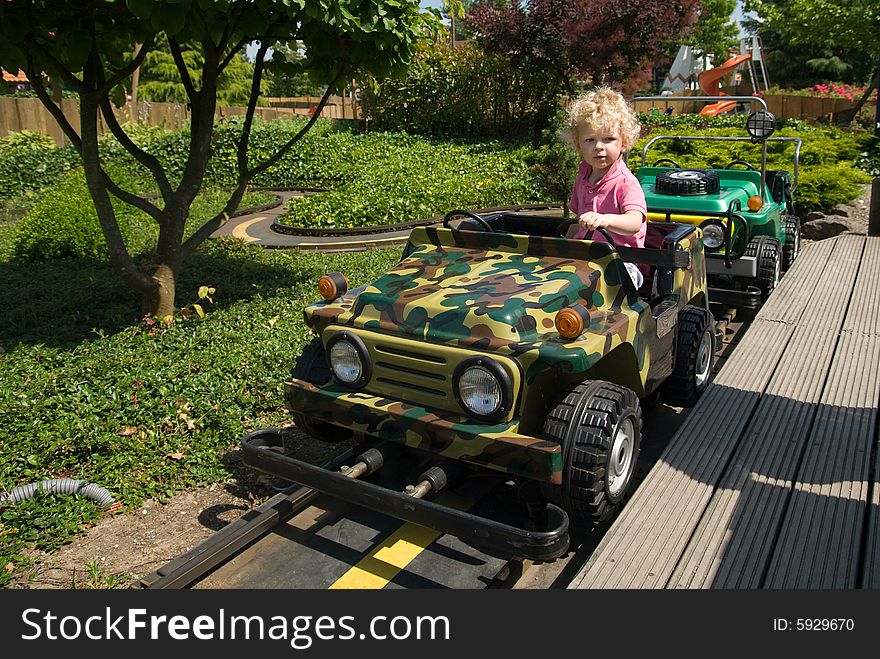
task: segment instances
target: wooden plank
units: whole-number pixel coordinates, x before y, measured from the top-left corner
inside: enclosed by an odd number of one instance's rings
[[[837,244],[838,239],[830,239],[807,244],[793,265],[781,280],[777,288],[760,310],[759,317],[766,320],[775,320],[792,323],[797,321],[805,310],[816,302],[816,282],[821,281],[822,273]]]
[[[774,321],[763,321],[763,310],[704,396],[685,422],[582,570],[571,582],[570,588],[650,588],[664,587],[711,496],[723,468],[727,463],[755,406],[795,328]],[[770,298],[790,296],[777,304],[778,312],[770,317],[790,322],[797,320],[811,299],[815,281],[819,281],[836,241],[809,244],[786,276],[788,293],[782,287]],[[761,351],[762,359],[756,364],[752,355]],[[811,293],[799,294],[805,288]]]
[[[866,335],[843,332],[836,351],[827,387],[822,397],[811,437],[768,573],[765,588],[855,588],[857,584],[859,554],[868,495],[870,462],[877,420],[877,393],[880,388],[880,335]]]
[[[868,535],[861,587],[867,589],[880,589],[880,452],[875,442],[875,460],[873,474],[872,492],[870,510],[868,518]]]
[[[795,476],[827,377],[858,269],[864,238],[854,240],[839,240],[822,275],[822,304],[818,312],[804,314],[797,324],[797,329],[761,401],[725,476],[668,586],[679,588],[759,588],[773,550],[773,544],[793,486]],[[759,352],[746,355],[754,360],[763,359]]]
[[[869,334],[880,331],[880,270],[880,237],[866,237],[859,273],[857,277],[849,310],[843,328],[845,330]],[[857,236],[846,236],[851,240]]]
[[[833,354],[836,337],[811,339],[812,330],[798,328],[761,400],[727,471],[669,584],[672,588],[741,587],[758,587],[781,514],[781,506],[787,498],[801,449],[806,438]]]

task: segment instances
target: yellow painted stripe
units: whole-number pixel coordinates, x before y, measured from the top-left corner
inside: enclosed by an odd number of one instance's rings
[[[331,247],[335,248],[356,247],[370,246],[387,244],[390,245],[406,242],[409,236],[394,237],[378,239],[371,239],[367,238],[355,241],[312,242],[301,242],[297,243],[297,247],[305,249],[308,248],[324,248]]]
[[[332,584],[329,589],[382,589],[402,570],[443,533],[412,523],[405,523]],[[440,504],[461,510],[469,508],[474,501],[444,492],[435,501]]]
[[[247,228],[257,222],[266,220],[268,218],[260,216],[241,223],[233,229],[232,234],[235,237],[248,242],[254,242],[258,240],[258,238],[254,238],[247,234]]]

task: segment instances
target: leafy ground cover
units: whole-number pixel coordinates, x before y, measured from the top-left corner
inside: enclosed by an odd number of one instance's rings
[[[499,142],[444,142],[398,133],[372,133],[349,136],[346,146],[347,174],[327,192],[289,200],[290,212],[280,218],[281,222],[293,225],[315,227],[355,227],[394,224],[441,215],[454,208],[480,208],[545,201],[547,195],[526,163],[533,150],[527,147],[515,147]]]
[[[189,259],[180,286],[180,301],[198,301],[200,286],[215,288],[204,320],[194,313],[169,325],[140,319],[137,303],[105,262],[80,256],[25,263],[10,258],[14,226],[0,225],[0,367],[0,488],[5,490],[44,478],[75,477],[106,487],[128,508],[149,497],[166,498],[187,487],[236,478],[238,466],[235,449],[242,434],[256,427],[286,423],[289,419],[282,407],[282,382],[307,337],[301,308],[316,297],[315,281],[326,271],[339,270],[348,274],[353,286],[374,279],[398,257],[399,249],[344,255],[305,254],[260,248],[232,240],[210,241]],[[93,522],[98,513],[92,503],[76,497],[46,497],[29,501],[25,506],[0,507],[0,587],[28,566],[32,549],[53,549]],[[202,213],[212,212],[210,199],[205,199]]]

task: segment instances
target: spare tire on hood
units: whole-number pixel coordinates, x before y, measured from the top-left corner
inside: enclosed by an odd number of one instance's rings
[[[682,195],[687,196],[709,194],[718,192],[720,188],[720,179],[718,173],[712,170],[694,169],[679,169],[665,172],[657,176],[655,183],[657,193],[669,195]]]

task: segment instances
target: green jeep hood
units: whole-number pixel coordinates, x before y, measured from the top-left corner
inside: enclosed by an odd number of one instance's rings
[[[568,305],[579,303],[590,309],[592,321],[587,332],[603,339],[612,332],[624,341],[633,339],[628,327],[635,329],[635,321],[646,305],[635,296],[630,300],[620,282],[627,271],[606,244],[555,238],[417,227],[410,235],[406,258],[373,283],[332,302],[312,304],[305,309],[306,323],[320,334],[329,324],[358,327],[455,346],[491,350],[525,342],[537,342],[559,338],[553,321],[557,312]]]

